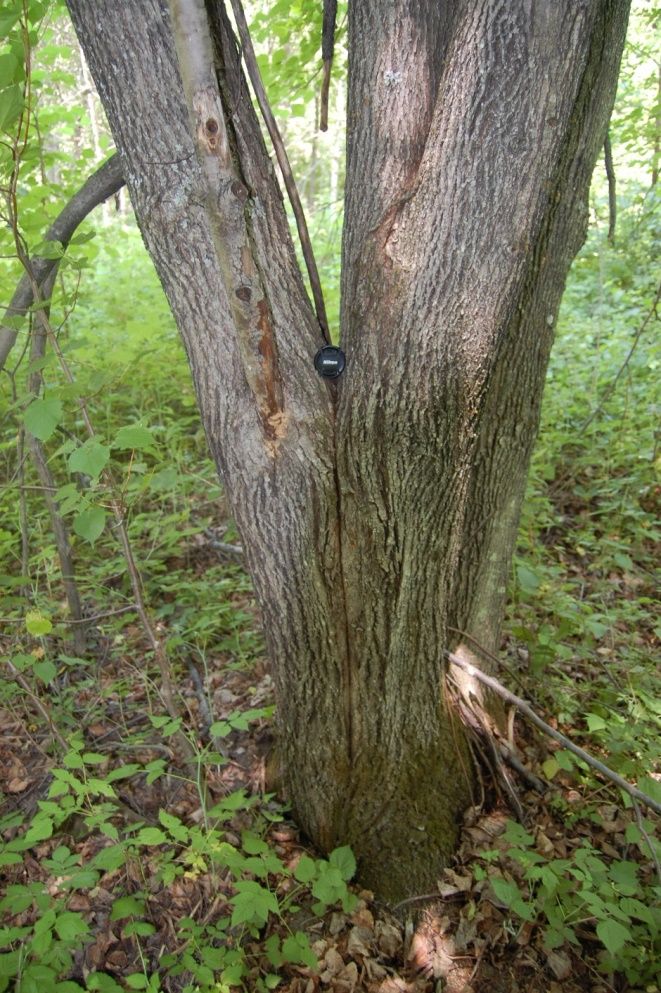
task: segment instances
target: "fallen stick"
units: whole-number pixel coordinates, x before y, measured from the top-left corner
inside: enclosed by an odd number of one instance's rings
[[[603,776],[618,786],[630,796],[661,816],[661,804],[634,786],[614,771],[574,743],[539,717],[526,701],[512,693],[496,679],[450,652],[444,652],[450,662],[488,687],[504,699],[518,708],[527,718],[547,735],[562,744],[570,751]]]

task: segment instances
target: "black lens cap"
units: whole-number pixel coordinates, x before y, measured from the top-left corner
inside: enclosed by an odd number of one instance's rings
[[[345,369],[346,361],[344,352],[339,348],[335,346],[324,346],[319,350],[315,356],[314,361],[315,368],[320,375],[326,378],[334,379],[339,377]]]

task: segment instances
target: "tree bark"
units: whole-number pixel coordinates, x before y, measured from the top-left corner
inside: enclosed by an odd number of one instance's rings
[[[217,78],[191,82],[190,50],[182,54],[188,100],[194,108],[205,85],[214,98],[213,114],[190,127],[167,8],[158,0],[67,0],[109,118],[138,220],[184,338],[210,447],[225,481],[262,610],[277,692],[280,752],[293,814],[321,849],[351,843],[364,882],[392,901],[429,886],[454,847],[461,813],[470,799],[473,776],[463,732],[444,696],[444,651],[471,660],[470,645],[450,632],[456,628],[497,649],[507,578],[556,317],[568,267],[586,232],[588,184],[612,108],[629,0],[458,1],[352,0],[349,9],[349,75],[346,208],[343,250],[341,338],[348,369],[336,384],[318,378],[312,360],[323,341],[298,271],[279,192],[239,64],[237,49],[221,3],[207,3]],[[209,144],[209,119],[221,123],[222,173]]]

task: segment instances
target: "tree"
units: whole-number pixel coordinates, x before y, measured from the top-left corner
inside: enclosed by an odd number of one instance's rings
[[[348,150],[343,249],[341,340],[348,366],[336,381],[318,376],[313,359],[326,339],[308,300],[293,249],[279,188],[251,101],[230,22],[221,2],[144,0],[67,0],[70,12],[108,115],[135,212],[185,342],[208,440],[231,502],[263,614],[278,703],[279,757],[295,817],[323,851],[348,842],[358,856],[362,880],[390,900],[427,886],[455,845],[458,821],[471,796],[473,774],[465,733],[445,690],[448,651],[470,660],[476,640],[492,652],[498,646],[506,583],[556,318],[567,270],[586,233],[588,184],[612,109],[629,0],[557,0],[553,3],[414,0],[352,0],[349,6]],[[480,693],[456,672],[464,693]]]

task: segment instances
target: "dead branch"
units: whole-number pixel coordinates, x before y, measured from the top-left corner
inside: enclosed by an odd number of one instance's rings
[[[567,737],[544,721],[530,706],[526,701],[512,693],[496,679],[450,652],[445,652],[446,657],[455,665],[491,689],[501,697],[515,706],[534,724],[547,735],[560,743],[601,775],[608,779],[633,798],[661,816],[661,804],[637,788],[603,763],[575,744]]]
[[[614,245],[617,214],[616,181],[612,152],[612,147],[609,133],[607,133],[604,144],[604,161],[608,184],[609,222],[607,239],[610,244]]]
[[[329,95],[331,74],[334,51],[335,32],[337,9],[337,0],[324,0],[322,31],[322,49],[323,71],[322,84],[320,100],[320,109],[319,130],[326,132],[328,128],[328,113]]]

